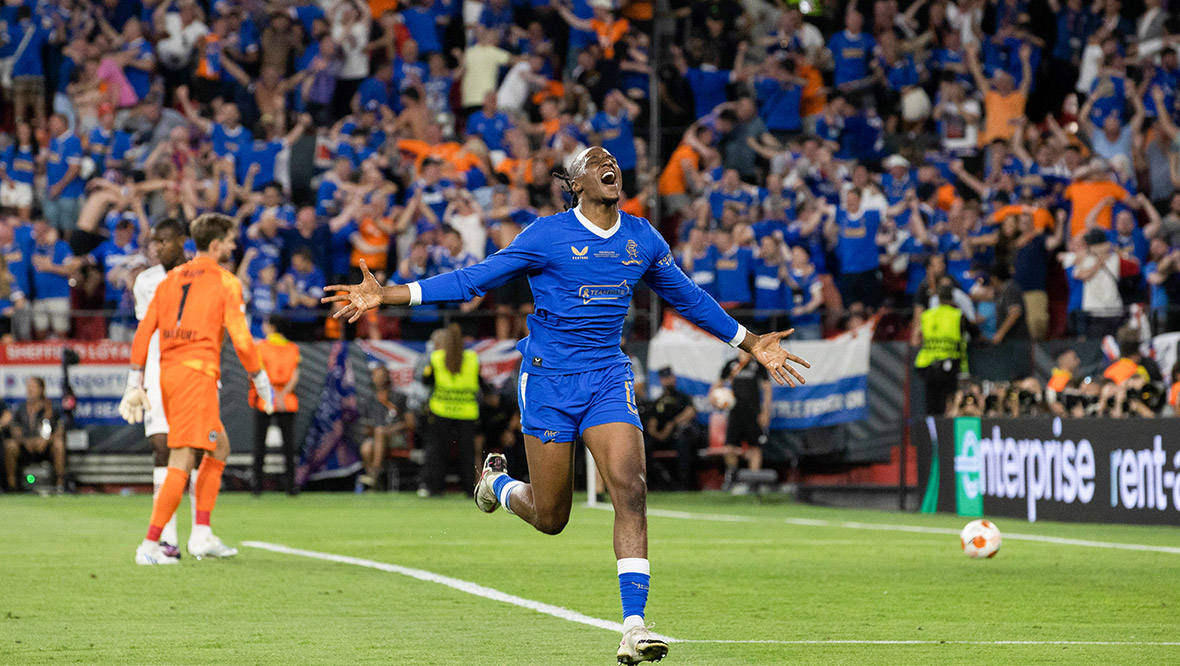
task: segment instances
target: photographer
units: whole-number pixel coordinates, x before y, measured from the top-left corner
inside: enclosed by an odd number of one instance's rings
[[[26,463],[38,460],[48,459],[52,461],[55,474],[55,488],[57,493],[64,493],[65,457],[65,439],[57,411],[45,394],[45,381],[39,377],[31,377],[26,381],[27,400],[19,405],[13,412],[11,424],[4,446],[7,489],[14,492],[17,488],[17,470]]]

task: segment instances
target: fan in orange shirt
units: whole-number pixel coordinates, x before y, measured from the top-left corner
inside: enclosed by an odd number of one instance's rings
[[[208,452],[201,462],[196,490],[196,521],[187,548],[194,557],[232,557],[238,550],[225,546],[211,531],[209,519],[216,501],[230,445],[219,417],[220,354],[224,330],[228,331],[236,351],[269,412],[273,411],[273,390],[263,369],[261,357],[251,337],[244,315],[241,282],[219,264],[229,259],[235,248],[235,227],[232,219],[220,214],[203,214],[193,221],[190,234],[198,250],[193,260],[174,268],[159,285],[133,340],[128,385],[119,407],[120,414],[131,423],[139,423],[149,406],[142,381],[151,335],[160,330],[160,384],[164,411],[170,427],[168,473],[154,504],[147,536],[136,551],[135,562],[142,565],[175,564],[179,558],[166,555],[158,544],[160,533],[179,505],[198,450]]]

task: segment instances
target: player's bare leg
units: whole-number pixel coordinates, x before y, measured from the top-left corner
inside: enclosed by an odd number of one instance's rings
[[[490,454],[485,462],[484,471],[477,486],[476,499],[481,509],[489,512],[500,504],[543,533],[555,535],[561,532],[568,522],[572,504],[574,448],[571,442],[542,443],[536,436],[524,435],[529,470],[530,484],[510,479],[504,471],[504,457],[500,454]]]
[[[646,466],[643,437],[639,428],[629,423],[612,423],[590,427],[583,432],[582,437],[591,453],[611,495],[614,512],[614,548],[618,564],[618,572],[624,619],[624,633],[617,654],[619,663],[631,664],[662,659],[668,652],[667,642],[648,631],[644,623],[644,613],[650,581],[650,567],[647,557],[646,490]]]

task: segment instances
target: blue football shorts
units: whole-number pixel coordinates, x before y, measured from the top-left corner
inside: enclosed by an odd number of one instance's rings
[[[642,429],[636,398],[632,366],[628,363],[582,373],[537,375],[522,372],[518,384],[518,402],[521,414],[522,429],[525,434],[538,437],[542,442],[573,442],[586,428],[609,423],[630,423]]]

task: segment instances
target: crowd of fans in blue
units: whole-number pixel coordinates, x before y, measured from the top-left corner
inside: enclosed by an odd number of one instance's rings
[[[292,338],[309,340],[350,336],[317,305],[325,284],[354,279],[361,258],[386,282],[407,282],[470,265],[507,244],[535,218],[564,210],[569,199],[553,177],[588,145],[603,145],[620,160],[628,213],[647,215],[674,246],[681,266],[698,284],[755,328],[795,326],[797,338],[816,338],[881,313],[878,335],[903,337],[914,312],[936,300],[940,284],[954,284],[956,303],[992,341],[1113,333],[1131,317],[1157,331],[1176,327],[1172,303],[1180,304],[1179,19],[1156,0],[958,0],[880,0],[816,5],[745,0],[671,0],[663,21],[650,0],[6,0],[0,8],[0,74],[4,131],[0,161],[0,335],[22,340],[56,337],[129,339],[135,325],[129,285],[152,261],[148,237],[154,223],[215,210],[240,221],[240,249],[231,267],[242,280],[255,335],[267,318],[284,321]],[[468,334],[518,337],[532,297],[522,280],[460,306],[364,320],[358,334],[424,338],[446,318],[461,318]],[[667,28],[662,52],[652,52],[652,30]],[[659,105],[660,133],[648,134],[653,105]]]

